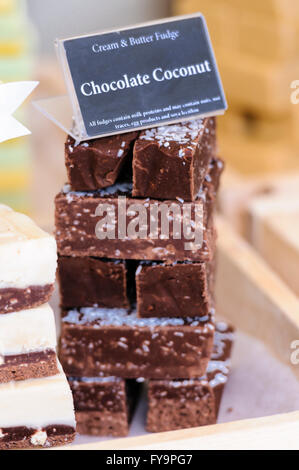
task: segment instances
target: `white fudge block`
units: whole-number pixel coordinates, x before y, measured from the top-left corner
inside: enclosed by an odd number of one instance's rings
[[[30,286],[42,286],[52,284],[55,282],[57,259],[56,243],[54,237],[43,231],[27,216],[14,211],[8,207],[0,204],[0,289],[9,288],[14,288],[23,289]]]
[[[45,304],[38,307],[17,312],[10,313],[6,315],[0,315],[0,364],[4,356],[21,354],[40,351],[47,349],[51,349],[55,350],[56,346],[56,332],[54,314],[49,304]]]
[[[75,428],[75,419],[72,394],[66,378],[62,371],[57,375],[39,379],[32,379],[23,381],[0,384],[0,436],[5,433],[5,428],[24,426],[29,428],[40,429],[53,425],[65,425]]]

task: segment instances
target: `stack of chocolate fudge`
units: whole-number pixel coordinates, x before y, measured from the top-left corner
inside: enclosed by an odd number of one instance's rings
[[[69,385],[56,356],[56,332],[54,314],[48,303],[54,287],[57,259],[55,238],[40,230],[26,215],[15,212],[7,206],[0,205],[0,449],[8,449],[32,447],[49,447],[71,442],[75,435],[75,419],[72,395]]]
[[[56,197],[56,237],[59,255],[58,266],[61,299],[62,321],[60,348],[60,358],[73,392],[78,430],[82,434],[123,436],[128,433],[130,420],[138,398],[141,382],[146,381],[148,405],[146,430],[156,432],[216,423],[223,388],[228,378],[230,356],[233,339],[233,327],[224,323],[215,321],[214,298],[215,254],[216,235],[213,217],[216,196],[223,164],[217,155],[215,118],[207,118],[135,132],[111,136],[79,143],[68,137],[65,146],[65,159],[69,182]],[[119,219],[126,213],[126,227],[133,223],[136,213],[133,204],[141,205],[149,221],[155,207],[169,208],[169,238],[160,232],[154,237],[148,226],[142,228],[142,236],[131,236],[126,230],[122,237],[98,236],[96,226],[102,222],[100,208],[107,207],[115,214],[114,228],[116,234],[124,231]],[[182,220],[182,216],[172,215],[173,204],[182,211],[186,203],[193,215],[201,208],[202,244],[186,244],[186,238],[177,236],[173,220]]]

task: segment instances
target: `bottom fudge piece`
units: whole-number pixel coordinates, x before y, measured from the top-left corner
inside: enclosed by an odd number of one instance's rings
[[[204,377],[196,379],[170,381],[166,380],[150,380],[148,384],[148,408],[146,428],[148,432],[160,432],[199,426],[214,424],[216,423],[224,387],[227,381],[230,367],[230,358],[233,341],[233,328],[224,322],[220,322],[216,324],[214,347],[212,356],[208,366],[207,373]]]
[[[212,389],[209,384],[207,379],[190,379],[177,381],[159,380],[150,380],[148,386],[148,408],[146,428],[147,432],[161,432],[213,424],[216,422],[215,398]]]
[[[189,378],[201,376],[205,374],[212,351],[214,335],[214,324],[212,315],[204,318],[138,318],[136,312],[129,313],[126,309],[105,309],[81,308],[62,312],[61,340],[60,345],[60,357],[64,370],[68,376],[82,377],[113,376],[125,378]]]
[[[63,308],[84,307],[125,308],[129,307],[129,303],[127,295],[126,262],[119,260],[108,260],[90,257],[67,257],[63,256],[58,258],[58,273],[60,284],[60,289],[61,305]]]
[[[4,315],[0,315],[0,383],[14,381],[50,376],[58,373],[56,354],[56,334],[54,314],[51,308],[48,304],[34,308],[11,313]]]
[[[60,373],[52,377],[37,379],[33,379],[17,382],[12,382],[0,385],[0,449],[12,449],[32,447],[50,447],[56,445],[63,445],[72,441],[75,436],[75,419],[71,392],[66,378],[61,370]]]
[[[126,436],[129,431],[129,426],[137,401],[140,389],[140,384],[132,380],[126,381],[122,379],[114,377],[107,377],[105,378],[68,378],[73,394],[77,425],[77,431],[81,434],[99,436],[113,436],[117,437]]]

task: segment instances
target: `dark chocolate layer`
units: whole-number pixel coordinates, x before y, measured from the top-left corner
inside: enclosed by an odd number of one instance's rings
[[[58,372],[56,352],[52,350],[44,350],[46,351],[33,352],[26,354],[4,356],[4,363],[0,365],[0,383],[24,380],[35,378],[39,378],[51,376],[58,374]]]
[[[75,439],[75,429],[69,426],[61,425],[56,425],[54,424],[41,429],[34,429],[23,426],[18,427],[2,428],[0,430],[0,450],[32,448],[42,447],[47,448],[54,446],[63,445],[70,443]],[[43,444],[39,444],[39,439],[37,433],[41,432],[46,433],[46,439]]]
[[[46,285],[42,286],[30,286],[24,289],[14,288],[4,288],[0,289],[0,314],[6,314],[17,311],[33,308],[48,302],[52,294],[54,289],[54,285]]]

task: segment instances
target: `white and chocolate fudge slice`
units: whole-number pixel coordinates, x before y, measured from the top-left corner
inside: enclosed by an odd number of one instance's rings
[[[207,370],[206,375],[200,378],[187,379],[183,380],[149,380],[148,385],[148,407],[146,427],[147,431],[152,432],[161,432],[193,427],[215,424],[217,420],[220,405],[225,385],[227,382],[230,369],[230,359],[234,338],[234,328],[223,321],[215,324],[215,335],[213,352]]]
[[[77,432],[84,435],[105,436],[117,436],[119,437],[128,435],[130,422],[140,393],[140,383],[134,380],[126,380],[116,377],[95,377],[73,378],[69,377],[68,379],[73,394],[77,425]]]
[[[54,314],[51,308],[48,304],[30,309],[10,313],[6,315],[0,315],[0,384],[6,382],[24,380],[32,378],[45,377],[54,375],[58,373],[56,354],[56,335]]]
[[[0,205],[0,314],[5,314],[37,306],[47,302],[51,295],[54,288],[57,258],[56,249],[56,243],[54,238],[42,230],[27,216],[17,212],[4,205]]]
[[[10,449],[44,447],[49,447],[57,445],[63,445],[72,442],[75,436],[75,420],[72,395],[66,378],[62,371],[58,374],[51,377],[0,384],[0,449]]]

